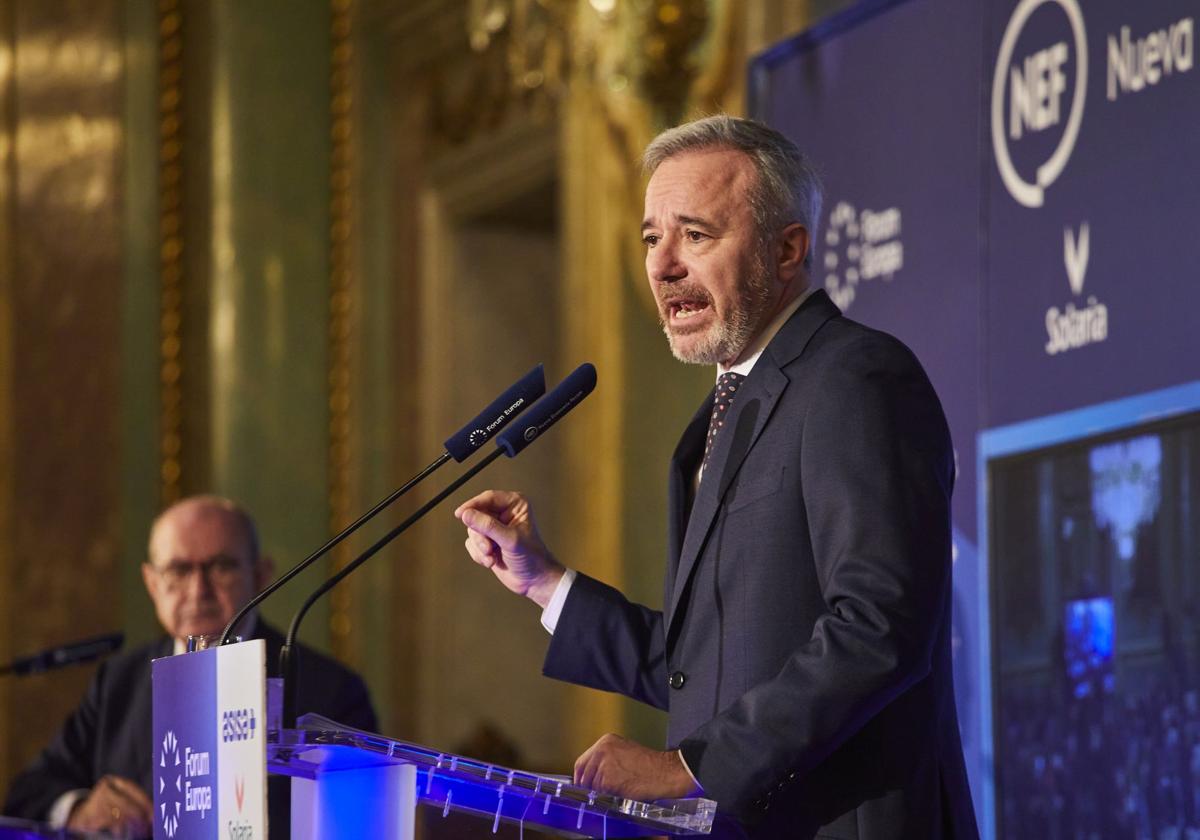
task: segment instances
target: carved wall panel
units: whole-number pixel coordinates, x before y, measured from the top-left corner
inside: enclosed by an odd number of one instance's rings
[[[1,4],[0,94],[3,98],[3,166],[0,177],[4,199],[0,296],[6,322],[1,336],[0,407],[6,418],[0,518],[0,588],[5,592],[0,617],[0,655],[7,656],[120,627],[119,407],[123,116],[122,90],[124,65],[119,1],[18,0]],[[7,682],[0,697],[0,740],[4,751],[0,787],[47,739],[83,690],[92,669],[80,668]]]

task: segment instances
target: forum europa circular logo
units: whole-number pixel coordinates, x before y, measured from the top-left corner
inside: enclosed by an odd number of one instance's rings
[[[160,814],[163,830],[168,838],[173,838],[178,830],[182,805],[182,773],[178,740],[173,730],[168,730],[165,735],[161,744],[158,777],[159,786],[158,795]],[[174,772],[174,785],[169,785],[166,779]]]

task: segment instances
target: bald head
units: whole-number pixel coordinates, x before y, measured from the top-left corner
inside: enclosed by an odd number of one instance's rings
[[[174,531],[180,527],[191,529],[201,525],[220,528],[231,536],[237,536],[241,541],[248,558],[256,563],[259,556],[259,544],[256,526],[247,511],[232,500],[216,495],[196,495],[180,500],[159,514],[152,524],[148,544],[148,555],[152,563],[165,547],[162,541],[169,540]]]
[[[264,586],[271,576],[270,564],[260,557],[256,528],[250,516],[234,502],[218,496],[195,496],[181,500],[161,513],[152,526],[148,543],[148,560],[143,566],[143,578],[160,623],[169,634],[179,639],[194,635],[219,633],[239,609]]]

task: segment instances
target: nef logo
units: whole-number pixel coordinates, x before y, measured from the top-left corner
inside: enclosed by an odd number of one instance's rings
[[[253,739],[256,729],[256,721],[253,709],[247,708],[246,709],[228,710],[222,713],[221,724],[221,736],[224,743]]]
[[[1043,206],[1046,190],[1062,174],[1077,141],[1086,97],[1087,43],[1083,17],[1077,0],[1021,0],[1012,14],[1001,41],[992,86],[991,131],[996,164],[1006,188],[1015,200],[1028,208]],[[1014,161],[1014,152],[1028,146],[1027,154],[1016,154],[1020,164]],[[1037,151],[1038,160],[1030,165],[1028,158]],[[1030,36],[1021,37],[1028,27]],[[1028,26],[1032,19],[1038,27]]]

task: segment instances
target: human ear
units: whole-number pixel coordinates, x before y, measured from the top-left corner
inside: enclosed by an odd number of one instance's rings
[[[804,270],[804,263],[811,246],[809,231],[804,225],[796,222],[785,227],[779,237],[779,253],[777,267],[780,279],[789,282]]]

